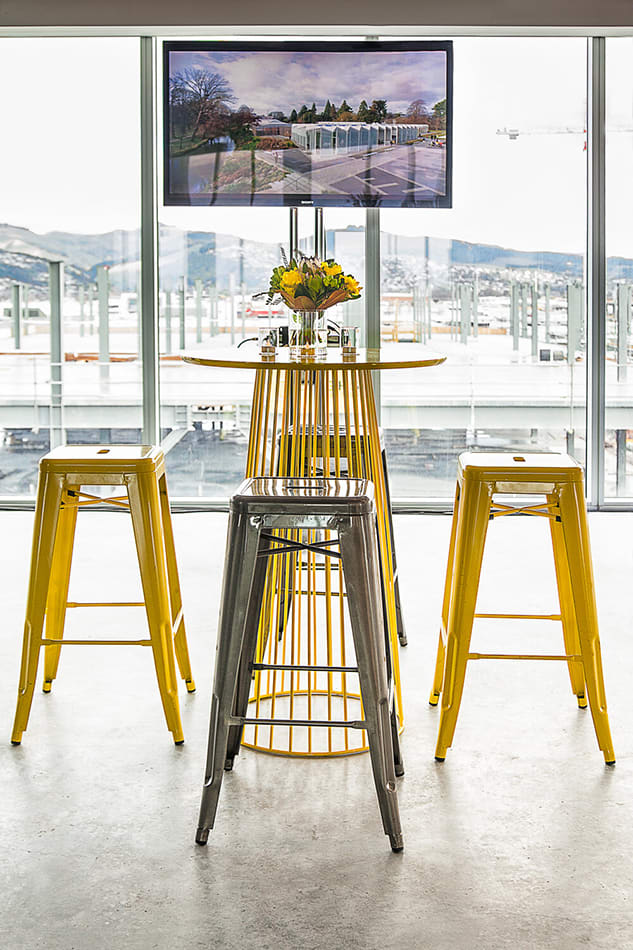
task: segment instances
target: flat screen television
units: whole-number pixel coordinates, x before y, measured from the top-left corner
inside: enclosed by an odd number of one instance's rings
[[[294,42],[284,43],[200,41],[164,43],[164,201],[166,205],[253,206],[451,207],[452,168],[452,44],[448,42]]]

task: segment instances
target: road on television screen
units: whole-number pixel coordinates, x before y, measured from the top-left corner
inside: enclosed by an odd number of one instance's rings
[[[434,148],[422,143],[376,148],[362,152],[344,153],[326,149],[309,152],[298,149],[282,149],[256,152],[259,171],[253,172],[249,153],[235,151],[228,153],[207,153],[171,159],[171,185],[175,194],[223,194],[223,172],[228,162],[238,165],[227,177],[227,194],[251,194],[251,189],[260,194],[309,194],[336,193],[351,196],[355,195],[404,198],[414,201],[429,200],[445,194],[446,151],[442,148]],[[264,184],[265,179],[276,174],[279,180]]]
[[[399,146],[353,154],[326,156],[323,151],[312,161],[308,153],[297,150],[289,150],[283,153],[283,165],[292,172],[281,181],[274,183],[268,190],[287,194],[291,193],[314,194],[333,191],[348,195],[365,194],[387,197],[411,196],[412,200],[429,200],[445,194],[445,176],[446,156],[445,149],[416,146]]]

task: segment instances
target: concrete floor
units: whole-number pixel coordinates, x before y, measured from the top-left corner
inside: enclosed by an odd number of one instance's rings
[[[610,717],[618,762],[608,769],[596,745],[590,714],[577,709],[563,664],[471,662],[454,745],[443,765],[433,760],[438,714],[428,703],[450,520],[444,516],[398,516],[395,523],[410,646],[400,652],[407,720],[403,743],[407,775],[398,783],[406,851],[394,856],[381,829],[368,756],[319,761],[287,760],[244,751],[224,783],[216,826],[205,849],[194,844],[205,752],[211,675],[225,529],[223,514],[179,514],[174,521],[197,692],[181,695],[186,744],[175,748],[164,725],[148,650],[67,647],[52,695],[36,691],[29,729],[20,748],[9,745],[17,683],[32,520],[31,513],[0,513],[4,542],[0,555],[5,620],[0,645],[0,700],[6,740],[0,747],[2,948],[76,950],[196,947],[244,950],[320,950],[324,948],[510,948],[633,948],[633,720],[630,709],[633,645],[629,591],[633,582],[633,514],[602,514],[590,516]],[[539,519],[504,519],[491,526],[479,606],[483,611],[555,610],[546,523]],[[80,515],[71,598],[139,599],[129,522],[123,513]],[[559,652],[558,625],[480,622],[473,649],[514,650],[522,638],[526,650]],[[124,609],[114,616],[103,611],[71,612],[69,635],[143,635],[142,612]]]

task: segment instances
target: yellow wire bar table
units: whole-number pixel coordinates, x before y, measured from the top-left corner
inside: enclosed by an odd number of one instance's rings
[[[382,350],[359,350],[355,361],[343,360],[340,349],[329,348],[326,360],[293,362],[283,347],[272,360],[236,350],[202,351],[184,356],[185,362],[216,368],[255,370],[254,387],[245,476],[338,477],[366,478],[374,483],[378,537],[386,617],[393,658],[395,697],[399,731],[405,726],[399,673],[396,607],[387,492],[372,376],[373,371],[430,367],[445,361],[419,344],[404,344]],[[275,558],[269,569],[260,619],[258,644],[250,700],[258,724],[246,727],[242,745],[260,751],[289,756],[332,756],[358,753],[368,750],[366,732],[350,727],[310,728],[310,721],[320,720],[352,722],[363,718],[357,675],[349,670],[355,663],[341,562],[321,553],[336,542],[334,531],[300,528],[279,530],[280,541],[288,540],[287,552]],[[298,726],[275,725],[275,719],[296,720]],[[309,549],[298,553],[292,542],[299,541]],[[279,672],[275,666],[292,667]]]

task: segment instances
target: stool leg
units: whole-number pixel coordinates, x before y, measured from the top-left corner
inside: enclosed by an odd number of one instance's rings
[[[62,494],[63,478],[40,473],[38,488],[33,535],[30,574],[27,600],[20,676],[16,711],[11,740],[14,745],[19,744],[27,727],[37,673],[56,533]]]
[[[360,684],[373,773],[385,833],[389,836],[392,850],[400,852],[403,848],[403,839],[398,806],[392,737],[392,724],[385,649],[386,639],[382,610],[378,594],[381,584],[374,524],[370,518],[356,517],[340,524],[339,535],[352,631],[359,672]]]
[[[175,550],[173,530],[167,487],[166,475],[163,473],[159,478],[159,489],[168,579],[175,654],[181,676],[184,680],[188,692],[194,692],[196,688],[192,674],[186,636],[181,592]]]
[[[64,628],[77,515],[76,495],[79,486],[67,486],[63,493],[59,515],[53,555],[51,575],[46,610],[46,639],[62,640]],[[44,651],[44,673],[43,692],[51,692],[52,682],[56,678],[62,646],[46,645]]]
[[[256,646],[256,636],[250,636],[248,657],[244,648],[245,632],[248,618],[259,613],[258,609],[261,605],[261,595],[256,605],[250,601],[254,575],[258,574],[257,586],[262,587],[257,559],[259,530],[249,524],[249,517],[230,512],[218,631],[205,777],[196,838],[197,844],[207,844],[209,830],[213,829],[226,760],[230,726],[229,721],[235,705],[238,671],[252,663]]]
[[[242,718],[247,716],[249,694],[252,682],[252,673],[251,664],[256,650],[259,628],[259,622],[264,595],[268,561],[265,555],[271,545],[268,539],[260,537],[258,552],[248,602],[248,608],[245,623],[242,656],[239,666],[238,679],[234,709],[234,716]],[[228,736],[227,749],[224,767],[226,771],[232,770],[234,758],[239,752],[244,725],[230,725]]]
[[[474,481],[464,484],[462,488],[455,544],[454,571],[448,619],[446,653],[441,713],[435,757],[439,761],[443,761],[452,743],[462,696],[475,610],[491,502],[491,485]]]
[[[184,742],[176,684],[176,677],[172,638],[172,625],[167,580],[165,551],[157,480],[154,474],[147,474],[126,476],[130,508],[142,583],[148,624],[159,689],[168,728],[177,744]]]
[[[607,764],[614,764],[615,758],[609,723],[603,675],[591,555],[582,482],[561,486],[559,493],[559,503],[578,632],[588,699],[598,743]]]
[[[442,690],[444,673],[445,653],[445,641],[448,624],[448,619],[455,553],[455,544],[459,511],[460,486],[457,484],[455,496],[445,580],[441,619],[441,627],[439,635],[433,684],[428,703],[433,706],[437,706]]]
[[[390,713],[392,740],[395,772],[397,777],[401,777],[405,773],[399,735],[399,725],[395,700],[393,662],[390,639],[388,633],[388,609],[384,585],[380,584],[385,642],[384,646],[386,662],[388,687],[392,698]],[[382,571],[380,550],[378,542],[378,525],[376,520],[375,530],[376,547],[380,576],[384,576]]]
[[[393,576],[394,580],[394,592],[396,616],[396,630],[399,641],[402,646],[406,646],[408,643],[402,612],[397,564],[390,490],[386,455],[386,451],[383,447],[381,452],[385,489],[386,511],[391,544]]]
[[[569,568],[561,522],[550,518],[550,527],[558,592],[565,650],[568,655],[579,656],[581,653],[569,575]],[[587,705],[583,665],[580,660],[568,660],[568,668],[572,691],[577,698],[578,706],[585,709]],[[554,495],[547,495],[548,504],[558,506],[558,498]]]

